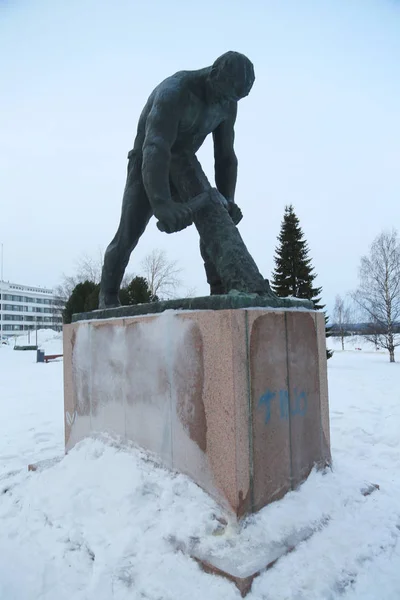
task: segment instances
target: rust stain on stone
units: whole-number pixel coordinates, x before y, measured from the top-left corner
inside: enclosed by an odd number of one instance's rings
[[[236,511],[237,516],[240,518],[252,511],[250,510],[252,509],[251,504],[251,491],[250,486],[245,496],[242,490],[239,491],[238,497],[238,501]]]
[[[203,343],[202,335],[199,326],[192,322],[185,335],[183,341],[177,352],[174,369],[174,375],[176,386],[177,414],[183,425],[188,432],[190,437],[199,447],[204,452],[206,452],[207,444],[207,424],[203,396],[204,374]]]
[[[74,328],[72,332],[71,339],[70,341],[72,350],[73,352],[74,348],[76,339],[76,329]]]

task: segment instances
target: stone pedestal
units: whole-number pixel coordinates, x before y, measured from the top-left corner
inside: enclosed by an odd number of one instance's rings
[[[79,321],[64,327],[65,431],[67,451],[85,436],[97,432],[110,432],[153,452],[168,466],[188,475],[223,505],[241,516],[258,510],[296,487],[307,477],[314,465],[325,465],[330,459],[325,330],[324,314],[302,309],[237,308],[226,310],[168,311],[154,315],[105,318],[107,311],[100,312],[102,318]]]

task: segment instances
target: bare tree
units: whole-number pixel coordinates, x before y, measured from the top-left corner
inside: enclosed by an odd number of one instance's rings
[[[192,287],[187,288],[182,297],[187,298],[192,298],[196,297],[197,293],[197,288],[194,286],[190,286]]]
[[[142,269],[152,295],[156,295],[162,298],[173,298],[177,289],[182,283],[179,276],[181,269],[177,266],[177,262],[168,260],[165,252],[161,250],[155,250],[146,256],[142,263]],[[54,288],[55,295],[59,302],[60,309],[56,312],[62,313],[62,309],[65,303],[78,283],[82,283],[87,280],[97,284],[100,282],[103,262],[103,253],[101,249],[98,249],[96,256],[92,257],[86,254],[82,255],[76,262],[76,273],[73,275],[62,275],[61,283]],[[134,277],[133,273],[125,273],[121,287],[127,287]]]
[[[63,273],[61,283],[54,287],[54,294],[58,299],[60,303],[66,302],[72,292],[72,291],[79,281],[76,276],[68,276]]]
[[[167,299],[172,298],[176,295],[176,290],[182,283],[180,276],[182,270],[177,265],[177,261],[170,261],[163,250],[156,249],[146,256],[142,263],[142,269],[152,295]]]
[[[103,251],[99,248],[94,258],[86,254],[82,255],[76,262],[76,275],[64,275],[63,273],[61,283],[55,287],[55,296],[65,302],[67,301],[76,285],[87,280],[97,284],[100,284],[103,260]],[[134,275],[130,273],[125,273],[121,286],[126,287],[134,277]]]
[[[76,261],[76,275],[62,275],[61,283],[54,288],[55,296],[59,298],[61,301],[66,302],[74,289],[78,283],[82,283],[87,280],[96,283],[96,284],[100,282],[102,266],[103,256],[101,249],[98,249],[96,258],[93,258],[86,254],[85,254]]]
[[[77,275],[80,280],[79,282],[87,280],[96,283],[96,284],[100,282],[102,269],[103,259],[103,252],[101,248],[98,248],[95,257],[92,257],[86,254],[83,255],[77,262]]]
[[[351,319],[351,311],[350,306],[346,303],[345,299],[338,295],[336,295],[334,310],[333,314],[335,327],[335,333],[336,331],[341,339],[342,349],[344,351],[344,339],[348,333],[348,331]]]
[[[395,348],[400,345],[400,337],[395,334],[400,315],[400,246],[397,231],[393,230],[389,232],[383,232],[373,242],[368,256],[362,257],[359,273],[360,284],[358,290],[353,294],[353,298],[367,316],[373,330],[365,336],[389,351],[390,362],[395,362]]]

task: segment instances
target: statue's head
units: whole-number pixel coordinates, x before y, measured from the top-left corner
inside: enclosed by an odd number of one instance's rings
[[[217,59],[212,66],[209,78],[209,84],[213,92],[213,96],[219,100],[226,100],[237,101],[247,96],[252,88],[255,79],[254,68],[250,60],[243,54],[234,51],[230,51],[225,53]]]

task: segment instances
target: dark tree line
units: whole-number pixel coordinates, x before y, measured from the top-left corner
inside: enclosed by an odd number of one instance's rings
[[[63,312],[63,323],[71,323],[73,314],[77,313],[86,312],[98,309],[99,297],[99,284],[89,280],[87,280],[76,285],[66,303]],[[132,305],[157,301],[158,297],[152,293],[149,285],[146,279],[140,276],[135,276],[128,285],[122,287],[119,294],[121,305]]]

